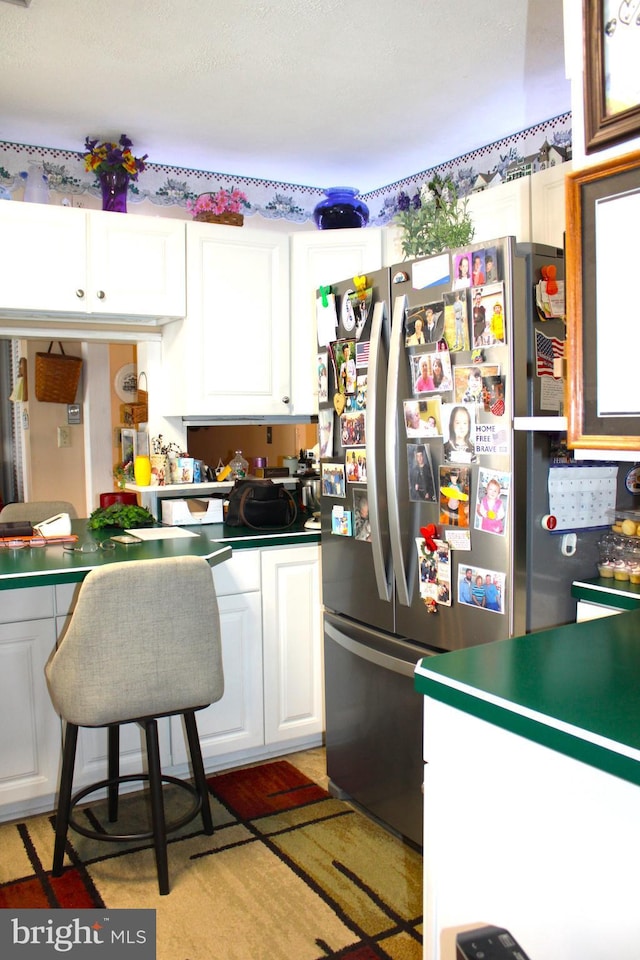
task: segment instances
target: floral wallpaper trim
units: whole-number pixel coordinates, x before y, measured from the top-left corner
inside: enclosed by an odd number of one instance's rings
[[[571,159],[571,114],[567,113],[442,164],[362,195],[370,210],[370,227],[388,224],[397,211],[397,201],[400,193],[412,195],[436,173],[452,176],[462,194],[489,188],[501,183]],[[283,219],[297,223],[311,222],[314,207],[324,196],[323,188],[148,163],[142,177],[129,185],[129,210],[135,209],[135,204],[147,200],[160,207],[181,206],[188,218],[187,203],[203,193],[222,189],[240,189],[247,195],[248,205],[242,210],[246,217],[257,215],[267,219]],[[32,176],[46,176],[50,193],[60,196],[55,202],[79,206],[90,196],[96,207],[100,205],[100,188],[94,176],[84,170],[83,153],[0,141],[0,198],[21,197],[29,170]]]

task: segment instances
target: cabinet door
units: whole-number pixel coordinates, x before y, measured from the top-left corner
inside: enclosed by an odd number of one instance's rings
[[[229,755],[230,759],[238,752],[264,745],[262,677],[262,641],[260,593],[256,592],[218,597],[221,627],[224,677],[225,690],[222,699],[196,714],[199,736],[204,759]],[[175,767],[188,762],[188,753],[181,718],[173,717],[171,723],[172,763]]]
[[[30,203],[2,202],[0,206],[0,262],[2,266],[2,282],[0,286],[0,308],[6,311],[18,311],[86,313],[86,214],[83,210]]]
[[[474,226],[473,243],[511,235],[521,242],[529,242],[535,239],[531,233],[530,184],[530,177],[524,177],[471,194],[468,199],[468,210]]]
[[[572,168],[571,162],[550,167],[531,176],[531,199],[532,237],[535,242],[551,245],[561,249],[564,247],[564,233],[566,228],[565,209],[565,178]]]
[[[320,548],[316,544],[281,548],[269,548],[262,551],[262,579],[264,650],[265,721],[265,743],[269,744],[290,741],[313,734],[320,734],[323,729],[323,689],[320,590]]]
[[[89,266],[87,282],[89,310],[97,314],[143,316],[158,318],[172,318],[185,316],[186,310],[185,253],[185,222],[168,218],[116,214],[100,211],[88,211]]]
[[[382,230],[375,228],[298,232],[291,237],[291,333],[292,363],[291,380],[292,414],[317,414],[318,410],[316,353],[318,349],[316,317],[316,290],[321,285],[330,285],[350,277],[379,269],[382,264]]]
[[[51,703],[43,670],[56,641],[53,618],[14,623],[0,624],[0,805],[3,817],[21,814],[39,797],[50,796],[52,800],[56,792],[61,751],[61,723]]]
[[[163,365],[170,390],[166,415],[236,415],[281,416],[290,414],[289,339],[289,241],[286,235],[257,230],[190,222],[187,226],[187,291],[189,308],[185,320],[178,324],[170,324],[163,339]]]

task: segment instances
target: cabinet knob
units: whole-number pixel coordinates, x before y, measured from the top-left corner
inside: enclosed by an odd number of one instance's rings
[[[285,395],[282,399],[283,404],[289,404],[290,402],[290,397]]]
[[[76,297],[80,299],[84,298],[84,290],[80,288],[79,288],[77,289],[76,290]]]
[[[99,300],[104,300],[105,298],[105,292],[101,290],[98,290],[96,295]]]

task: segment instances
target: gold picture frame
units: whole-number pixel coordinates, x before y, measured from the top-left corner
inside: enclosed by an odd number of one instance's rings
[[[640,88],[638,83],[637,50],[638,26],[636,22],[638,11],[635,4],[622,4],[617,0],[583,0],[583,26],[585,150],[587,154],[640,134]]]
[[[566,180],[566,263],[567,367],[565,407],[568,421],[567,441],[570,448],[604,450],[640,450],[640,393],[637,389],[637,358],[640,354],[640,332],[632,306],[636,243],[634,232],[640,210],[640,151],[568,174]],[[623,266],[628,260],[632,265],[631,288]]]

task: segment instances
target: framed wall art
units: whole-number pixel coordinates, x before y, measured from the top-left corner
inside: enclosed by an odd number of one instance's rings
[[[638,52],[640,45],[640,4],[635,0],[624,2],[620,0],[583,0],[584,101],[585,123],[585,151],[590,153],[614,143],[618,143],[640,134],[640,72],[638,68]]]
[[[567,356],[566,405],[569,447],[585,449],[640,450],[640,392],[638,385],[640,334],[636,305],[637,299],[635,274],[638,257],[637,225],[640,220],[640,151],[569,174],[566,181],[567,228],[566,232]]]

